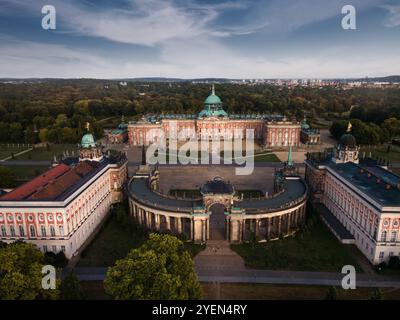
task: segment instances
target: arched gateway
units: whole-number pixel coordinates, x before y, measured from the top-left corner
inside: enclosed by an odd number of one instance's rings
[[[244,200],[237,196],[233,185],[218,177],[204,183],[201,189],[201,196],[197,199],[181,199],[163,194],[158,191],[159,170],[143,164],[127,185],[131,215],[140,223],[154,230],[169,230],[174,233],[185,234],[189,240],[200,243],[205,242],[210,239],[226,239],[231,242],[236,243],[246,241],[255,236],[260,241],[269,241],[290,235],[297,231],[302,225],[305,219],[306,204],[308,193],[307,185],[298,175],[291,163],[275,173],[275,193],[271,196],[254,200]]]

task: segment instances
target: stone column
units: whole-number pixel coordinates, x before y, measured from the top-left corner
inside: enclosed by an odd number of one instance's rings
[[[160,230],[160,218],[159,214],[155,214],[155,226],[156,230]]]
[[[152,227],[152,214],[151,212],[147,212],[146,218],[147,222],[147,225],[149,229],[152,229],[153,225]]]
[[[168,231],[172,231],[170,229],[170,217],[166,215],[165,217],[166,221],[166,228]]]
[[[278,237],[282,236],[281,235],[281,228],[282,220],[282,216],[279,216],[278,219]]]
[[[290,231],[290,224],[291,216],[292,214],[290,213],[288,214],[287,215],[287,235]]]
[[[180,235],[182,232],[182,219],[181,217],[177,217],[175,218],[177,222],[177,230]]]
[[[259,219],[255,219],[255,233],[256,237],[259,237],[260,229],[260,221]]]
[[[266,239],[269,240],[270,240],[270,232],[271,218],[266,218]]]
[[[194,220],[192,217],[190,220],[190,234],[189,236],[192,241],[194,241],[195,240],[194,235]]]

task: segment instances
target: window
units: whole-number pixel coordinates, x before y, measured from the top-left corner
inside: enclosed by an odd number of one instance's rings
[[[66,250],[65,246],[61,246],[61,251],[63,252],[67,251]]]
[[[44,225],[41,226],[41,231],[42,237],[46,237],[46,229]]]
[[[52,250],[55,254],[57,251],[57,246],[53,245],[52,248]]]
[[[55,230],[54,226],[50,226],[50,232],[52,237],[55,237]]]
[[[13,225],[11,225],[10,228],[10,233],[12,237],[15,237],[15,229]]]
[[[6,236],[7,232],[6,234],[6,229],[4,225],[2,225],[1,228],[1,233],[3,237],[7,237]]]
[[[387,236],[387,231],[383,231],[381,235],[381,242],[386,242]]]
[[[379,255],[379,261],[382,262],[384,258],[384,252],[380,252]]]
[[[45,253],[48,252],[48,248],[47,245],[44,245],[43,248],[43,250]]]
[[[391,242],[396,242],[397,234],[397,232],[396,231],[392,231],[391,236]]]
[[[25,231],[23,226],[21,224],[19,227],[19,232],[21,237],[24,237],[25,235]]]
[[[63,226],[59,226],[59,230],[60,236],[64,236],[64,231]]]
[[[36,231],[34,226],[32,225],[30,225],[30,233],[31,237],[36,237]]]

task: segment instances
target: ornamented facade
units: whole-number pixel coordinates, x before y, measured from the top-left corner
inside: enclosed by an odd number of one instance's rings
[[[177,140],[179,132],[181,139],[187,139],[196,137],[198,139],[242,139],[246,139],[246,129],[250,129],[254,130],[254,139],[260,141],[268,147],[280,147],[299,146],[300,140],[300,124],[296,122],[288,121],[285,117],[273,115],[243,115],[245,116],[233,115],[229,116],[223,109],[221,100],[215,93],[213,88],[211,93],[204,102],[204,108],[197,117],[189,115],[178,115],[143,117],[140,121],[129,124],[128,129],[129,143],[132,145],[148,145],[155,142],[160,141],[162,134]]]
[[[282,171],[276,172],[276,179],[280,179],[279,187],[273,195],[256,200],[244,200],[237,196],[233,185],[218,178],[204,183],[201,189],[201,197],[197,199],[181,199],[163,194],[158,191],[158,185],[159,173],[157,169],[143,164],[138,172],[134,175],[128,184],[128,190],[130,213],[135,220],[153,230],[162,231],[169,231],[180,234],[185,234],[187,238],[197,243],[203,243],[212,238],[213,221],[218,218],[212,212],[211,207],[215,204],[221,205],[226,209],[222,218],[225,222],[224,237],[233,244],[248,241],[255,236],[258,241],[267,241],[285,237],[294,233],[302,226],[305,220],[306,205],[308,194],[307,184],[298,175],[289,162]]]
[[[392,255],[400,255],[400,177],[371,161],[364,159],[359,159],[359,148],[354,137],[350,133],[351,126],[349,126],[348,133],[342,136],[333,152],[328,152],[316,154],[307,154],[306,167],[306,181],[310,187],[314,202],[321,212],[323,219],[338,238],[344,243],[355,244],[373,265],[388,261]]]
[[[306,118],[304,118],[304,119],[301,123],[301,128],[300,137],[301,143],[311,145],[320,144],[321,140],[320,139],[320,133],[318,129],[314,129],[310,127],[310,126],[307,122]]]
[[[69,259],[80,250],[91,234],[95,232],[106,216],[112,204],[121,201],[122,197],[123,185],[127,179],[127,158],[122,154],[116,157],[104,156],[101,150],[101,146],[96,143],[92,135],[88,133],[82,138],[79,158],[69,158],[27,183],[0,197],[0,241],[9,242],[21,240],[35,244],[43,252],[51,251],[56,253],[62,250]]]

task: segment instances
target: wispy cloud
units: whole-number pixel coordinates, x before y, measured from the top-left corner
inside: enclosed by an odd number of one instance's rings
[[[384,25],[391,28],[394,27],[400,26],[400,5],[394,6],[396,5],[385,5],[381,7],[389,11],[389,15],[385,21],[384,20]]]

